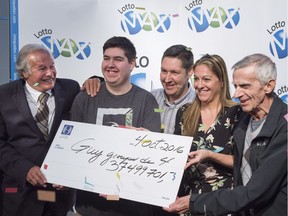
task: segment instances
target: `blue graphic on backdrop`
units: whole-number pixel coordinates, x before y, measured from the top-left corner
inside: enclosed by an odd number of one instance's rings
[[[198,32],[202,32],[206,30],[210,27],[215,28],[219,28],[223,26],[228,29],[232,29],[236,27],[239,23],[240,20],[240,16],[239,9],[230,8],[226,10],[224,8],[220,7],[213,7],[212,9],[208,9],[201,6],[202,2],[203,1],[199,1],[198,4],[193,4],[185,7],[187,10],[191,12],[191,16],[188,17],[188,25],[191,30]]]
[[[137,73],[130,76],[130,78],[131,83],[132,83],[140,87],[145,89],[146,87],[145,88],[146,80],[146,73]]]
[[[171,17],[175,17],[179,16],[176,14],[172,15],[162,14],[157,14],[153,12],[148,11],[144,8],[137,7],[136,8],[134,4],[128,4],[130,5],[126,5],[120,10],[117,11],[124,15],[121,21],[121,27],[123,31],[132,35],[139,33],[142,30],[149,32],[150,31],[156,31],[160,33],[163,33],[168,31],[171,25]]]
[[[282,86],[276,90],[276,93],[282,100],[284,102],[288,105],[288,88],[285,84],[284,86]]]
[[[42,29],[42,30],[37,33],[39,34],[34,34],[35,37],[41,40],[42,44],[52,52],[55,59],[59,57],[59,56],[66,57],[75,57],[80,60],[84,60],[88,58],[91,54],[91,52],[90,43],[84,42],[77,42],[72,39],[68,39],[64,38],[59,40],[60,39],[54,39],[52,36],[52,30],[50,29]]]
[[[280,97],[284,103],[285,102],[288,106],[288,95],[286,94],[284,95],[283,95]]]
[[[130,11],[124,14],[125,19],[121,21],[121,27],[124,32],[129,32],[130,35],[136,34],[141,31],[142,27],[141,29],[140,19],[135,17],[134,11]]]
[[[204,10],[200,7],[197,8],[191,11],[192,15],[192,16],[188,18],[188,25],[191,30],[196,30],[198,32],[202,32],[208,28],[209,26],[208,16],[209,17],[208,11]]]
[[[90,44],[89,43],[81,42],[78,43],[71,39],[63,39],[59,40],[57,39],[51,40],[51,36],[47,36],[41,39],[41,40],[46,46],[46,47],[50,49],[53,54],[55,59],[59,57],[60,55],[64,57],[70,57],[74,56],[78,59],[82,60],[86,59],[90,56],[91,52]]]
[[[272,40],[269,45],[269,48],[272,55],[280,59],[286,58],[288,54],[288,41],[287,32],[285,26],[286,25],[284,21],[280,22],[281,21],[277,22],[272,26],[270,30],[267,30],[269,34],[273,36],[272,39]]]
[[[226,13],[227,16],[227,14],[229,15],[226,20],[225,22],[228,23],[225,26],[226,28],[231,29],[238,25],[238,24],[240,20],[240,15],[238,10],[232,9],[228,9],[228,13]]]

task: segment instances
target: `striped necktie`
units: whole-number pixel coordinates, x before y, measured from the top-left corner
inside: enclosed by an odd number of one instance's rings
[[[46,102],[47,102],[49,95],[48,93],[41,93],[41,94],[38,99],[38,101],[40,104],[37,110],[37,112],[35,116],[35,120],[37,124],[37,125],[47,141],[48,135],[48,124],[49,110],[48,106]]]

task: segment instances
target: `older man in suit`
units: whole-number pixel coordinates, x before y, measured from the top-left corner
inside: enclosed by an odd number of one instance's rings
[[[29,215],[38,216],[65,216],[73,204],[74,190],[48,184],[40,169],[42,163],[58,128],[61,120],[70,118],[70,110],[73,100],[80,90],[79,84],[73,80],[55,78],[57,74],[53,57],[49,51],[40,45],[36,44],[28,44],[21,49],[18,56],[16,64],[16,68],[20,79],[0,86],[0,168],[2,173],[0,183],[2,180],[2,216],[25,216]],[[51,191],[56,194],[56,202],[40,201],[37,196],[38,190]],[[42,101],[42,93],[47,93],[42,106]],[[40,107],[45,106],[44,110]]]

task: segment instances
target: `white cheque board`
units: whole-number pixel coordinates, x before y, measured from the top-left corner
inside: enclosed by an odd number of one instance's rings
[[[159,206],[168,207],[168,205],[175,201],[183,173],[188,154],[192,143],[193,138],[189,137],[145,131],[140,131],[123,128],[119,128],[69,121],[62,121],[60,126],[41,168],[49,183],[58,184],[73,188],[99,193],[111,195],[117,195],[121,198]]]

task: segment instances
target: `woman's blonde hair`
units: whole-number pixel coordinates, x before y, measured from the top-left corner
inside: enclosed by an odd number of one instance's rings
[[[218,78],[223,84],[222,87],[220,98],[221,107],[220,114],[224,112],[224,107],[231,107],[237,104],[237,103],[233,101],[230,94],[229,85],[228,75],[226,65],[223,59],[218,55],[211,55],[207,54],[195,62],[193,66],[193,70],[200,65],[206,65]],[[183,126],[183,135],[189,136],[193,136],[197,133],[199,123],[200,115],[200,111],[201,103],[197,95],[194,102],[187,107],[184,113],[182,118]]]

